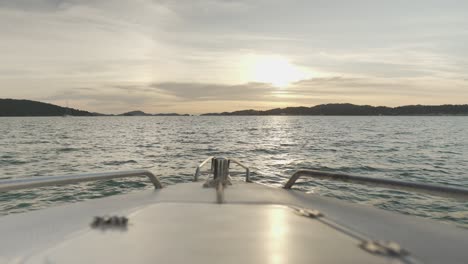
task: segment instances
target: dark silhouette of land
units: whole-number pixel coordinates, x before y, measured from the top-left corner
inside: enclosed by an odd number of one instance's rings
[[[238,116],[261,115],[317,115],[340,116],[376,116],[380,115],[389,116],[399,116],[410,115],[414,116],[425,115],[468,115],[468,105],[441,105],[437,106],[417,105],[412,105],[396,107],[390,107],[380,106],[376,107],[368,105],[338,104],[324,104],[311,107],[296,107],[278,108],[264,111],[252,110],[244,110],[231,112],[213,113],[202,114],[209,116]]]
[[[57,106],[52,104],[35,101],[28,100],[6,99],[0,99],[0,116],[115,116],[113,115],[108,115],[99,113],[95,113],[66,107]],[[188,116],[188,114],[182,115],[175,113],[170,113],[148,114],[138,110],[121,114],[118,116]]]
[[[97,116],[102,114],[97,113],[93,113],[86,111],[79,110],[71,108],[63,107],[51,104],[28,100],[4,99],[0,99],[0,116],[62,116],[66,115],[75,116]]]
[[[270,115],[298,115],[359,116],[376,116],[380,115],[387,116],[412,116],[435,115],[468,115],[468,105],[440,105],[436,106],[420,105],[413,105],[394,107],[377,106],[345,104],[324,104],[311,107],[296,107],[278,108],[264,111],[252,110],[244,110],[231,112],[213,113],[202,114],[208,116],[246,116],[259,115],[263,116]],[[105,116],[105,114],[96,113],[64,107],[46,103],[28,100],[4,99],[0,99],[0,116],[62,116],[66,115],[75,116]],[[175,113],[171,113],[149,114],[142,111],[137,110],[118,115],[121,116],[188,116],[188,114],[183,115]]]
[[[170,113],[164,113],[152,114],[146,113],[142,111],[138,110],[134,110],[136,111],[132,111],[121,114],[118,115],[121,116],[189,116],[188,114],[184,114]]]
[[[126,112],[126,113],[119,114],[119,116],[150,116],[152,115],[139,110],[135,110],[135,111]]]

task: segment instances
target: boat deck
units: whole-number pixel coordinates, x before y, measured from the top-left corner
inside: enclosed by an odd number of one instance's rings
[[[110,197],[54,207],[42,210],[0,217],[0,232],[3,238],[0,242],[0,260],[7,262],[44,263],[85,263],[89,262],[138,263],[216,263],[240,263],[388,263],[396,258],[373,254],[361,248],[364,241],[379,240],[394,241],[410,252],[410,257],[399,259],[403,263],[417,259],[424,263],[464,263],[468,257],[468,231],[454,226],[416,217],[397,214],[370,207],[304,193],[298,191],[273,188],[254,183],[236,182],[225,189],[224,204],[216,204],[215,188],[202,188],[201,182],[172,185],[166,188]],[[95,216],[114,216],[126,216],[129,220],[126,229],[108,229],[92,228],[90,224]],[[318,210],[323,216],[313,214],[304,216],[297,209]]]

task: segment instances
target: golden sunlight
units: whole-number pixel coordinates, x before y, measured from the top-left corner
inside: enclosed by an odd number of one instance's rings
[[[304,79],[310,78],[311,74],[306,70],[291,63],[288,59],[281,56],[273,55],[249,55],[243,60],[244,68],[246,71],[246,76],[249,81],[267,83],[269,83],[276,87],[285,87],[294,82]]]

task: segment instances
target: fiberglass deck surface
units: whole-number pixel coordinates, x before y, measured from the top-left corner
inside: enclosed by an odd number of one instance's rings
[[[360,249],[354,239],[315,220],[296,215],[287,205],[319,210],[329,219],[347,228],[358,232],[371,239],[395,241],[410,251],[413,256],[425,263],[463,263],[468,257],[465,249],[468,244],[468,232],[463,229],[425,219],[392,213],[369,207],[304,193],[272,188],[257,184],[237,182],[225,190],[225,204],[216,204],[215,189],[201,188],[202,182],[173,185],[160,190],[145,191],[53,207],[37,211],[0,217],[0,262],[29,261],[36,264],[42,260],[52,263],[73,263],[73,256],[78,261],[92,262],[90,258],[107,262],[104,258],[114,258],[114,263],[124,260],[134,262],[169,263],[206,261],[222,262],[270,263],[378,263],[386,258],[374,256]],[[130,217],[127,231],[106,231],[90,229],[90,224],[94,216],[123,215]]]

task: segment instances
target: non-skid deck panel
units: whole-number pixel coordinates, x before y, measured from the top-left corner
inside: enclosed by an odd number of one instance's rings
[[[264,205],[229,204],[223,205],[201,203],[197,204],[161,203],[146,207],[130,215],[130,223],[126,231],[90,229],[66,239],[51,249],[26,259],[24,263],[120,263],[124,264],[133,263],[256,263],[360,263],[389,263],[391,259],[368,253],[359,247],[359,241],[316,220],[296,214],[292,209],[282,206]],[[394,263],[400,263],[394,259]]]
[[[304,193],[297,191],[288,191],[278,188],[273,188],[251,183],[236,182],[225,190],[225,199],[228,204],[269,204],[290,205],[320,210],[328,218],[342,225],[359,232],[372,239],[396,241],[409,250],[416,257],[427,263],[464,263],[468,257],[466,246],[468,242],[468,230],[417,217],[413,217],[385,211],[370,207]],[[63,205],[26,213],[9,215],[0,218],[0,233],[2,237],[0,241],[0,260],[11,260],[17,257],[36,253],[55,245],[71,234],[88,228],[93,216],[114,215],[128,215],[140,209],[155,203],[215,204],[216,200],[215,189],[201,188],[202,182],[172,185],[160,190],[151,190]]]

